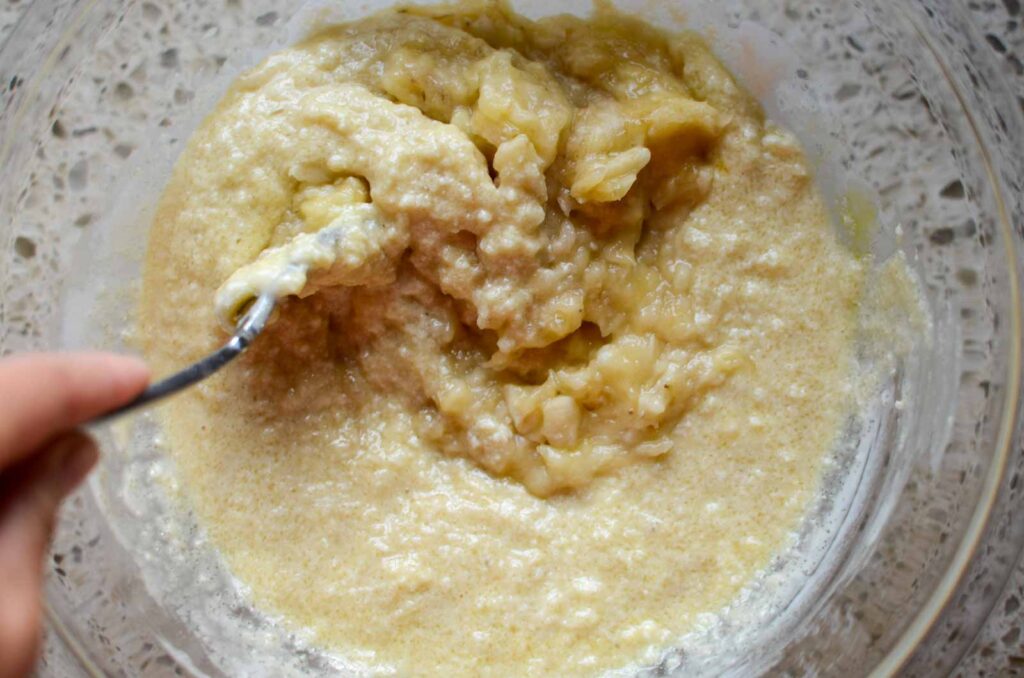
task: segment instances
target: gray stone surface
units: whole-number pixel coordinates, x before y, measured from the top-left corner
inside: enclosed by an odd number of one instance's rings
[[[969,652],[961,662],[957,672],[957,676],[1024,676],[1024,557],[1019,557],[1016,569],[982,630],[974,641]],[[1017,94],[1019,103],[1024,110],[1024,10],[1021,0],[991,0],[983,2],[969,2],[968,6],[979,29],[1002,65],[1004,74]],[[1024,520],[1024,516],[1016,516],[1016,520]]]
[[[957,676],[1024,676],[1024,558],[1019,557],[1015,572],[998,599],[984,627],[972,643],[969,652],[960,663]],[[1018,102],[1024,110],[1024,17],[1024,0],[987,0],[983,2],[969,2],[968,6],[983,38],[1002,66],[1003,73],[1018,94]],[[44,655],[40,667],[40,674],[52,676],[79,676],[65,648],[52,631],[47,633]],[[15,26],[23,10],[31,0],[0,0],[0,40],[4,39]],[[174,675],[174,668],[168,662],[166,675]],[[1015,520],[1024,520],[1024,516],[1017,516]]]
[[[1019,557],[1016,569],[985,624],[957,669],[957,676],[1024,676],[1024,557]],[[991,50],[996,54],[1004,74],[1017,94],[1019,103],[1024,110],[1024,10],[1020,0],[991,0],[983,2],[969,2],[968,6],[975,22]],[[1016,516],[1016,520],[1024,520],[1024,516]]]

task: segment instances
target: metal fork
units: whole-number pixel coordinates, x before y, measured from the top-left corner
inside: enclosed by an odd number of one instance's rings
[[[276,304],[275,296],[264,294],[255,299],[238,322],[234,334],[223,346],[213,353],[180,371],[151,385],[132,401],[94,419],[89,423],[99,424],[138,408],[148,405],[193,385],[211,375],[245,351],[265,327]]]

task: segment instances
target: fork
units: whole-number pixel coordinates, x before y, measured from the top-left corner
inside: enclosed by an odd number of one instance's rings
[[[129,412],[148,405],[178,392],[210,376],[244,352],[265,327],[276,304],[276,298],[268,293],[257,297],[237,322],[235,331],[229,340],[216,351],[183,369],[149,386],[141,394],[131,401],[92,420],[90,424],[100,424]]]

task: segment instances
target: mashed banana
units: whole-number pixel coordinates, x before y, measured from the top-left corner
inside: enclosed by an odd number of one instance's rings
[[[655,658],[704,614],[725,605],[776,553],[800,518],[846,411],[863,266],[837,243],[798,142],[772,125],[696,36],[669,36],[605,8],[589,20],[561,16],[532,23],[493,3],[396,10],[321,32],[243,75],[194,135],[165,192],[154,224],[141,306],[142,334],[157,370],[170,370],[209,351],[249,298],[268,291],[283,298],[279,315],[241,363],[166,406],[162,421],[198,516],[254,599],[348,656],[407,675],[584,675]]]

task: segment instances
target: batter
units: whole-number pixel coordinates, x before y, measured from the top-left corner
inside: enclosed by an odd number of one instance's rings
[[[195,512],[255,602],[344,656],[402,675],[489,676],[577,676],[653,661],[703,615],[726,605],[783,547],[816,489],[820,468],[848,412],[863,265],[837,242],[801,149],[791,134],[773,126],[697,36],[667,35],[603,7],[589,20],[563,16],[531,23],[496,3],[398,9],[320,32],[242,75],[191,139],[162,198],[151,235],[140,314],[146,352],[158,372],[172,370],[209,352],[256,293],[281,297],[279,314],[241,362],[163,407],[161,420]]]

